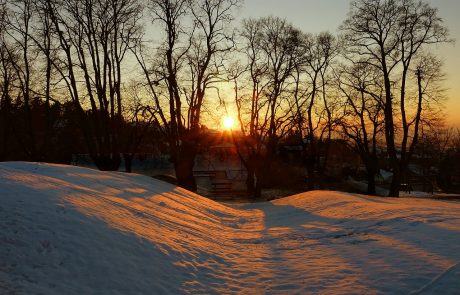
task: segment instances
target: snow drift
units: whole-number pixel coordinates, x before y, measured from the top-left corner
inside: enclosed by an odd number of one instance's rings
[[[240,205],[224,205],[157,180],[144,176],[105,172],[76,167],[32,163],[10,162],[0,164],[0,294],[158,294],[181,293],[295,293],[360,294],[367,293],[418,294],[456,294],[460,288],[460,203],[417,199],[388,199],[325,191],[310,192],[270,202]]]

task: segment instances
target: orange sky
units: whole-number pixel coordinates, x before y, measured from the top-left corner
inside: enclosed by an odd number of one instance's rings
[[[243,8],[241,8],[241,17],[258,17],[270,15],[285,17],[295,25],[305,31],[312,32],[330,31],[335,32],[339,26],[346,17],[348,10],[350,1],[346,0],[252,0],[246,0]],[[431,5],[439,9],[439,14],[443,19],[450,32],[450,37],[457,40],[455,44],[446,44],[438,46],[436,50],[443,59],[445,63],[444,69],[447,76],[445,83],[446,93],[448,100],[445,104],[448,125],[454,126],[460,128],[460,48],[460,19],[457,14],[460,10],[460,0],[427,0]]]

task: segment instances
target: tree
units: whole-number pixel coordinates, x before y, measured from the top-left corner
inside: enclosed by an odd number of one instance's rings
[[[390,187],[389,196],[398,198],[400,184],[406,172],[415,147],[418,141],[420,121],[423,116],[423,109],[424,103],[415,95],[410,93],[410,84],[416,84],[410,76],[414,69],[414,62],[427,45],[448,41],[448,33],[441,18],[438,17],[437,10],[431,7],[425,2],[416,0],[357,0],[352,3],[349,15],[341,27],[348,41],[348,52],[357,56],[366,57],[364,62],[379,70],[383,78],[385,94],[384,104],[385,126],[385,135],[387,150],[393,172],[392,182]],[[397,147],[402,149],[399,157]],[[414,100],[422,103],[411,104]]]
[[[153,21],[158,24],[164,33],[164,39],[156,53],[157,58],[150,69],[145,58],[145,52],[141,49],[136,51],[136,55],[148,82],[148,87],[153,97],[158,120],[161,122],[169,142],[171,160],[174,164],[178,184],[183,187],[195,191],[196,183],[193,174],[193,168],[196,155],[198,151],[201,128],[201,117],[208,93],[215,83],[221,81],[224,70],[224,61],[227,55],[234,46],[232,33],[227,28],[233,19],[232,10],[239,5],[240,0],[201,0],[197,1],[181,0],[149,0],[148,5],[153,17]]]
[[[47,9],[46,0],[41,0],[39,1],[34,1],[32,6],[36,13],[36,24],[35,33],[30,35],[30,37],[35,46],[37,46],[43,55],[44,59],[44,69],[45,73],[44,90],[39,89],[43,94],[45,102],[45,119],[43,139],[43,143],[41,144],[39,153],[45,159],[47,159],[51,149],[50,141],[52,134],[53,119],[51,113],[52,90],[53,76],[54,72],[53,71],[54,66],[53,61],[55,58],[55,50],[53,42],[54,40],[52,32],[52,24],[49,10]]]
[[[246,65],[237,67],[230,79],[235,83],[235,102],[242,135],[235,137],[240,157],[248,172],[247,183],[248,191],[253,192],[255,198],[260,197],[263,182],[270,164],[276,154],[278,140],[286,131],[288,124],[287,118],[289,114],[286,103],[291,75],[294,69],[296,54],[300,43],[299,40],[300,32],[285,20],[274,17],[267,17],[258,19],[249,19],[244,21],[241,33],[241,52],[246,61]]]
[[[5,160],[10,149],[11,145],[11,140],[13,133],[12,126],[13,100],[12,96],[13,90],[13,85],[16,81],[16,77],[10,54],[11,51],[8,47],[8,43],[5,37],[5,29],[6,5],[0,4],[0,73],[1,77],[0,84],[0,148],[0,161]]]
[[[343,111],[344,115],[340,124],[347,139],[351,140],[353,148],[357,151],[366,168],[367,174],[367,193],[372,195],[376,193],[375,182],[375,176],[379,171],[378,152],[378,144],[384,128],[383,103],[383,84],[376,70],[365,63],[357,62],[348,66],[344,64],[337,73],[337,86],[345,100]]]
[[[36,132],[33,121],[33,115],[31,111],[32,105],[33,93],[34,93],[32,84],[34,79],[33,74],[33,66],[36,59],[36,54],[32,51],[31,39],[33,16],[33,4],[31,0],[14,0],[7,3],[5,16],[3,20],[5,34],[4,38],[8,40],[9,46],[4,47],[8,56],[7,58],[15,72],[16,82],[14,86],[18,91],[18,103],[20,100],[21,109],[24,111],[21,120],[15,123],[24,126],[23,130],[25,131],[18,139],[29,160],[39,160],[39,150],[36,137]]]
[[[273,155],[276,149],[278,135],[277,130],[282,129],[284,116],[279,116],[280,111],[282,113],[283,101],[287,98],[282,95],[286,95],[289,84],[288,82],[294,70],[295,60],[298,56],[298,49],[300,45],[300,38],[301,32],[286,21],[286,20],[278,18],[268,17],[259,20],[262,30],[262,35],[260,39],[260,49],[266,57],[265,59],[268,67],[267,72],[268,83],[265,95],[267,96],[267,102],[268,106],[267,111],[269,124],[267,132],[268,142],[268,151]]]
[[[123,157],[125,166],[125,172],[132,173],[132,163],[135,156],[139,151],[147,136],[154,136],[159,137],[162,135],[148,132],[152,130],[156,131],[160,126],[158,121],[155,121],[155,112],[145,98],[148,95],[143,95],[144,90],[138,82],[132,81],[127,90],[128,102],[124,104],[124,117],[123,128],[121,128],[120,136],[121,140]]]
[[[53,24],[54,32],[58,39],[61,52],[58,69],[69,91],[71,98],[80,114],[79,118],[89,152],[96,166],[102,170],[117,170],[121,160],[120,154],[119,131],[122,126],[123,117],[122,108],[122,94],[121,90],[123,73],[122,63],[131,44],[131,40],[136,38],[139,28],[138,24],[141,13],[141,7],[136,0],[111,0],[91,1],[62,0],[54,2],[46,0],[46,6]],[[89,100],[90,111],[85,113],[83,100]]]
[[[295,88],[293,92],[291,107],[293,114],[292,128],[296,128],[303,148],[305,162],[308,175],[308,189],[314,189],[315,179],[314,175],[317,168],[323,175],[327,160],[327,156],[333,128],[335,123],[334,112],[337,108],[337,101],[334,97],[330,96],[331,92],[327,92],[328,74],[331,69],[331,64],[338,51],[338,47],[335,38],[329,33],[321,33],[317,35],[304,34],[301,43],[301,49],[298,53],[300,57],[295,63],[294,80]],[[320,146],[325,145],[324,153],[320,152]],[[320,161],[321,154],[324,155],[324,161]]]

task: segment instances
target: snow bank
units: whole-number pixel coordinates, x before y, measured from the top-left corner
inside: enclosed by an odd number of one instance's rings
[[[0,164],[0,289],[15,294],[145,294],[190,293],[296,293],[316,292],[332,294],[373,293],[406,293],[429,294],[434,291],[455,294],[460,287],[459,263],[460,259],[460,203],[417,199],[387,199],[332,192],[318,191],[297,195],[267,203],[236,205],[223,205],[149,177],[105,172],[75,167],[31,163],[11,162]]]

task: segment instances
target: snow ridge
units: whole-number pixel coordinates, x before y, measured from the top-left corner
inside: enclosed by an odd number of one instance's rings
[[[7,162],[0,165],[0,289],[7,294],[150,294],[204,293],[217,294],[240,293],[295,293],[362,294],[366,293],[419,294],[433,293],[454,294],[460,287],[459,273],[460,249],[460,204],[454,202],[411,199],[386,199],[338,192],[322,191],[309,192],[265,203],[230,205],[221,204],[169,184],[145,176],[99,171],[77,167],[36,163]]]

